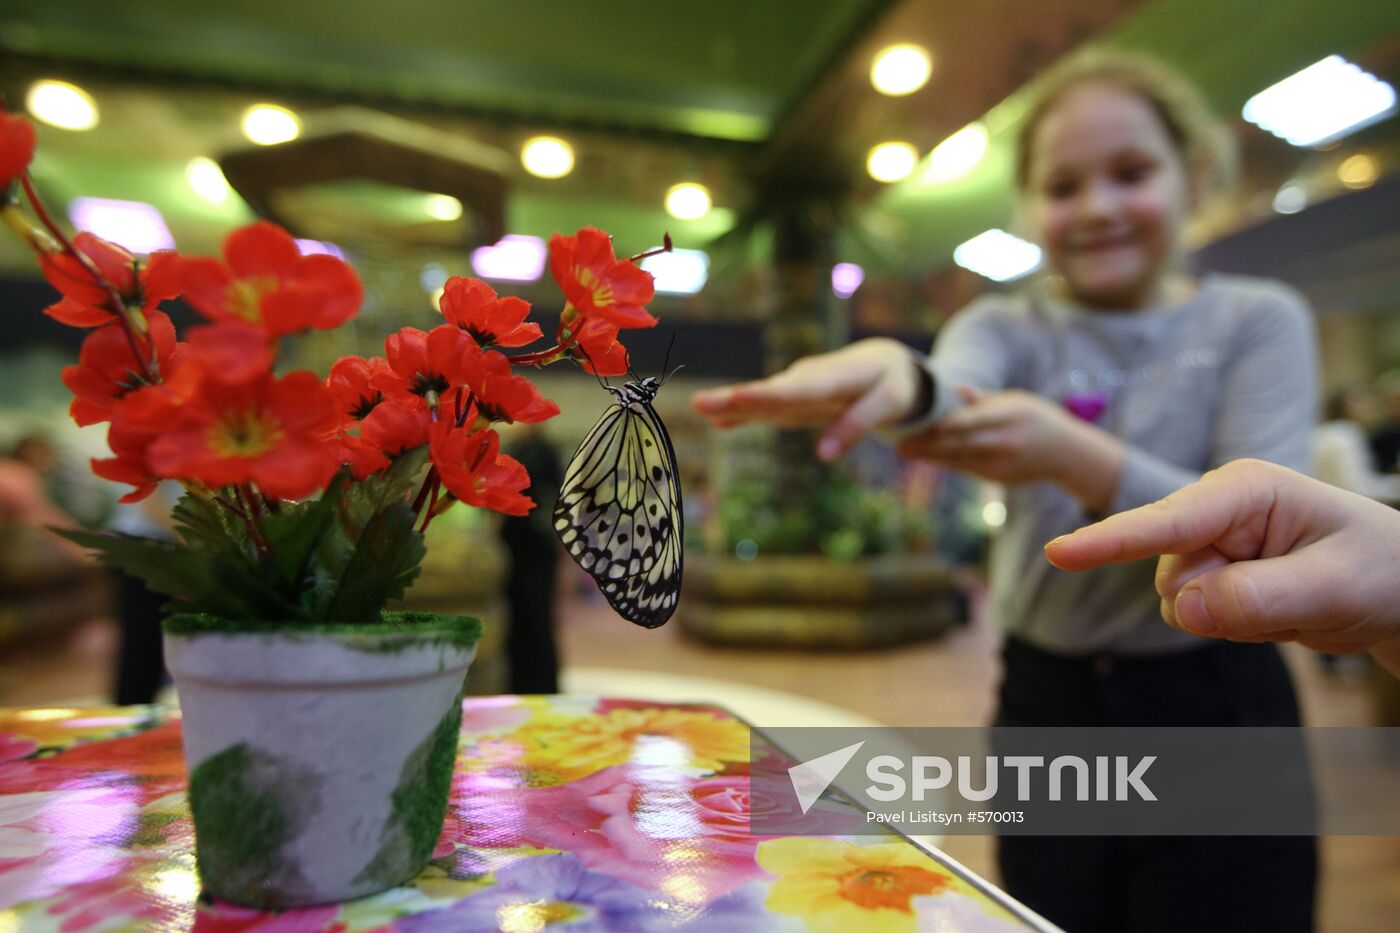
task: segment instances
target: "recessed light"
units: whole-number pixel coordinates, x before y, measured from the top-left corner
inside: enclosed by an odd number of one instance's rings
[[[45,123],[65,129],[79,131],[91,129],[99,122],[98,110],[95,101],[86,91],[74,84],[62,81],[46,79],[34,82],[29,89],[26,98],[27,108],[35,117]]]
[[[702,184],[686,182],[674,185],[668,189],[665,199],[665,208],[672,217],[683,220],[695,220],[708,215],[712,205],[712,199],[709,190]]]
[[[881,93],[891,96],[900,96],[910,94],[922,87],[930,78],[932,63],[928,52],[920,46],[909,44],[897,44],[881,50],[873,60],[870,75],[872,85]]]
[[[556,137],[542,136],[528,139],[522,149],[521,160],[526,170],[537,177],[553,179],[568,175],[572,170],[575,162],[573,149],[567,142]]]
[[[874,180],[886,183],[897,182],[907,177],[913,172],[918,160],[917,150],[910,144],[903,142],[887,142],[876,146],[870,150],[867,160],[867,171]]]
[[[245,109],[241,124],[245,137],[255,144],[268,146],[288,142],[297,138],[301,131],[301,121],[294,111],[276,104],[260,103]]]

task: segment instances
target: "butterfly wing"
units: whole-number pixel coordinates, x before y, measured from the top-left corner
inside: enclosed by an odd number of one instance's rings
[[[681,493],[675,467],[674,450],[663,423],[648,403],[619,401],[607,410],[587,435],[568,466],[554,513],[555,530],[572,557],[593,577],[616,612],[633,622],[652,629],[665,623],[675,610],[681,585],[683,519]]]

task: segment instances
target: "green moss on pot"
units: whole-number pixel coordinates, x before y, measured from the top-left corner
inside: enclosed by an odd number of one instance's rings
[[[356,880],[386,886],[400,883],[415,874],[426,865],[441,833],[449,796],[460,735],[462,706],[457,702],[443,717],[433,731],[406,760],[397,785],[391,796],[392,808],[384,845]]]
[[[409,611],[384,611],[378,624],[309,625],[304,623],[257,620],[232,620],[205,614],[188,613],[168,616],[163,622],[164,632],[172,635],[231,634],[272,634],[294,637],[301,635],[334,635],[357,636],[347,641],[348,647],[380,653],[393,653],[428,643],[440,643],[465,650],[475,645],[483,632],[481,620],[468,616]]]
[[[197,825],[196,854],[201,877],[213,893],[230,901],[255,907],[273,907],[280,903],[288,891],[296,891],[306,883],[281,850],[294,833],[294,825],[319,790],[315,774],[290,772],[288,764],[240,743],[202,761],[190,775],[188,797],[192,814]]]

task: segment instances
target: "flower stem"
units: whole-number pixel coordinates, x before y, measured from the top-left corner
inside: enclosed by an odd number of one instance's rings
[[[140,376],[148,384],[154,384],[159,380],[153,342],[150,348],[150,357],[142,352],[137,334],[137,329],[120,291],[105,276],[90,257],[75,248],[48,213],[32,184],[27,172],[20,177],[20,182],[36,216],[61,247],[63,252],[75,258],[92,277],[97,285],[106,291],[111,308],[122,327],[135,360],[140,369]]]

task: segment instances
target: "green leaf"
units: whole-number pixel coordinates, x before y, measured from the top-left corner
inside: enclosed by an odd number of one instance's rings
[[[422,535],[414,530],[415,516],[407,502],[398,502],[375,513],[364,528],[331,588],[332,595],[319,622],[325,623],[373,623],[389,600],[402,598],[407,587],[418,574],[426,548]]]
[[[302,604],[307,615],[321,624],[348,622],[352,619],[375,620],[389,599],[401,596],[406,585],[416,576],[425,550],[421,536],[413,531],[414,516],[406,499],[416,491],[427,456],[426,446],[400,456],[383,474],[350,485],[343,496],[337,522],[330,523],[312,555],[311,587],[302,593]],[[372,559],[385,561],[383,568],[366,566]]]
[[[259,577],[255,566],[239,555],[211,554],[177,543],[122,534],[64,530],[63,535],[78,544],[98,551],[102,562],[143,580],[150,589],[176,597],[181,610],[203,612],[227,618],[294,619],[298,609]]]
[[[172,518],[181,537],[192,548],[212,553],[218,553],[233,550],[246,553],[248,538],[246,526],[227,510],[220,507],[209,497],[186,493],[172,510]]]
[[[282,582],[298,593],[310,585],[311,557],[337,516],[345,489],[349,481],[349,472],[342,470],[318,499],[282,507],[280,511],[265,518],[261,524],[261,531],[271,551],[271,561]]]

